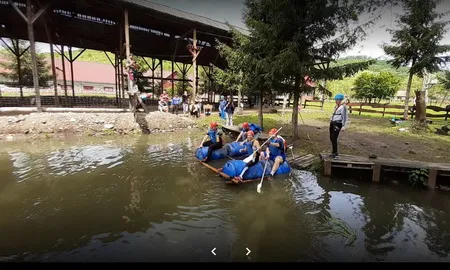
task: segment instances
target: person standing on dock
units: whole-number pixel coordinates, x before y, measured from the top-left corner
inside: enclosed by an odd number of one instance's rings
[[[234,179],[241,181],[246,171],[251,167],[259,163],[260,157],[260,151],[255,151],[260,148],[260,145],[257,139],[254,138],[254,132],[250,130],[246,132],[246,139],[240,144],[246,147],[242,149],[240,149],[240,152],[244,152],[250,155],[253,154],[253,157],[251,161],[246,164],[239,176],[236,176]]]
[[[206,163],[210,158],[214,150],[219,149],[223,147],[222,134],[221,132],[218,132],[218,124],[215,122],[211,122],[208,130],[201,143],[198,147],[199,148],[204,147],[208,147],[207,157],[202,160],[201,161]],[[207,141],[205,141],[209,138],[211,140]]]
[[[344,98],[345,98],[343,94],[338,94],[334,97],[336,104],[333,114],[330,119],[330,126],[329,128],[330,138],[332,145],[332,152],[330,157],[334,159],[338,158],[338,144],[337,142],[340,132],[345,130],[347,125],[348,117],[348,111],[346,106],[343,102]]]

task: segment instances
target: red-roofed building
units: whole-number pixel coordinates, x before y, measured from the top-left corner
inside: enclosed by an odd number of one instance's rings
[[[74,85],[76,93],[88,94],[92,93],[103,94],[108,94],[115,95],[115,70],[112,65],[93,62],[80,61],[78,60],[73,62]],[[58,90],[59,95],[64,95],[64,79],[61,59],[55,59],[56,74],[57,78]],[[170,91],[172,90],[172,79],[178,79],[179,77],[176,71],[173,74],[169,71],[163,71],[163,89]],[[66,61],[65,64],[65,70],[67,91],[70,96],[72,92],[71,85],[71,74],[70,63]],[[154,79],[156,85],[161,82],[160,78],[160,70],[156,70],[153,75],[159,79]],[[49,93],[53,92],[53,81],[49,81]],[[143,75],[147,77],[153,76],[151,71],[148,71]],[[46,59],[51,73],[51,58]],[[0,73],[8,72],[0,68]],[[42,89],[43,92],[47,92],[47,89]],[[6,61],[6,59],[0,59],[0,61]],[[173,85],[176,85],[176,80]]]

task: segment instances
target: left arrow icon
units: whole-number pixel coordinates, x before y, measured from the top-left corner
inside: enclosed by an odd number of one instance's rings
[[[217,249],[215,248],[214,247],[211,251],[211,252],[215,257],[216,255],[214,251]]]

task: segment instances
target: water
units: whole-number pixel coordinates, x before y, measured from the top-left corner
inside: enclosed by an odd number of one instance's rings
[[[322,178],[310,172],[294,170],[290,175],[276,177],[273,182],[264,182],[261,195],[256,192],[256,184],[229,186],[205,167],[193,159],[194,138],[171,137],[175,134],[108,141],[92,139],[37,142],[3,147],[0,154],[0,261],[110,261],[189,261],[196,262],[221,261],[449,261],[450,239],[450,217],[447,211],[450,200],[446,193],[418,191],[400,186],[375,185],[362,181],[347,181]],[[345,246],[346,239],[340,235],[316,232],[325,229],[326,224],[322,217],[326,213],[342,220],[356,232],[356,240]],[[216,257],[210,252],[215,247]],[[248,256],[246,248],[252,250]]]

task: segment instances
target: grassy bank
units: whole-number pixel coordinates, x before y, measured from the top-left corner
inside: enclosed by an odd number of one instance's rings
[[[408,121],[395,125],[390,122],[392,115],[384,115],[364,112],[360,115],[356,113],[350,114],[348,127],[346,131],[342,132],[339,139],[340,153],[363,155],[374,154],[378,156],[440,162],[450,162],[446,149],[450,149],[450,136],[435,134],[436,129],[450,124],[450,118],[447,122],[442,118],[429,118],[434,122],[428,126],[428,131],[416,132],[412,127],[413,121]],[[332,113],[334,105],[332,102],[326,102],[323,111],[318,108],[302,108],[299,115],[300,135],[300,140],[293,142],[297,145],[295,152],[299,154],[306,153],[329,152],[331,148],[328,131],[329,119]],[[292,142],[292,128],[291,121],[292,111],[287,111],[283,117],[281,110],[277,113],[271,114],[264,114],[264,128],[267,132],[270,128],[283,126],[282,135]],[[234,124],[237,125],[246,121],[249,122],[258,123],[258,115],[254,109],[250,114],[234,115]],[[197,121],[199,126],[205,129],[211,121],[216,121],[220,124],[224,124],[224,120],[220,119],[217,112],[213,112],[212,116],[199,118]]]

